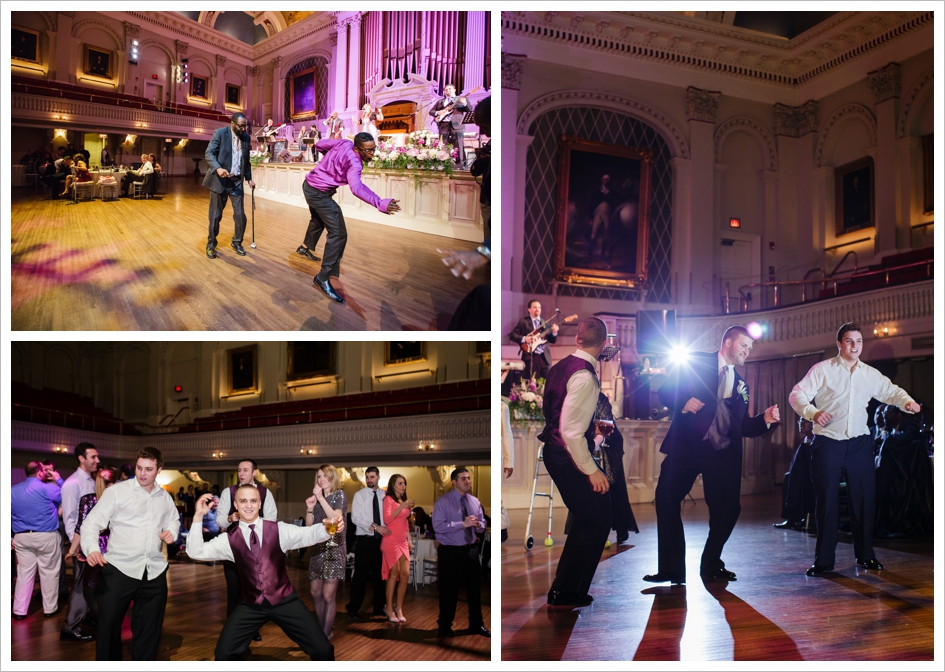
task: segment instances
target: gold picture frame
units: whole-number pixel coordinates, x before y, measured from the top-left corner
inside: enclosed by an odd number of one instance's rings
[[[83,74],[88,76],[105,80],[113,80],[113,69],[115,57],[114,52],[101,48],[86,44],[84,45],[84,69]]]
[[[251,393],[258,390],[258,343],[246,346],[227,350],[228,393],[231,395],[236,394]]]
[[[15,61],[21,61],[36,64],[41,64],[41,37],[39,32],[35,30],[18,26],[11,26],[11,58]]]
[[[402,342],[389,342],[385,343],[385,366],[393,366],[408,363],[422,361],[426,361],[427,357],[427,346],[426,342],[420,341],[408,342],[404,341]]]

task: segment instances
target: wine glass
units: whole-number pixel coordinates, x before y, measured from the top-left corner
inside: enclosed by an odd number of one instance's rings
[[[334,536],[338,530],[338,524],[340,520],[332,517],[326,525],[326,531],[331,535],[326,545],[331,547],[335,547],[338,545],[335,541]]]

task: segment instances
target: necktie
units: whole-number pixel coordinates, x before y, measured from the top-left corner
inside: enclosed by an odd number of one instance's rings
[[[726,390],[726,378],[728,366],[724,366],[719,373],[717,395],[718,399],[715,417],[707,432],[706,437],[716,450],[723,450],[731,444],[730,431],[731,427],[730,402],[724,399],[724,394]]]
[[[254,556],[258,557],[260,549],[260,543],[257,535],[255,531],[255,524],[250,524],[249,527],[251,531],[250,540],[250,549]]]
[[[464,527],[464,531],[466,543],[469,544],[473,543],[474,538],[474,534],[471,527]],[[461,496],[461,507],[464,521],[468,517],[467,500],[466,495]]]
[[[373,513],[373,521],[376,527],[381,525],[380,509],[379,504],[378,491],[374,490],[374,496],[372,505]],[[376,537],[380,536],[375,528],[374,536]]]

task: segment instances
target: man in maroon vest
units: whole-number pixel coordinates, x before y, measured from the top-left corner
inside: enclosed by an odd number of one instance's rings
[[[548,605],[553,606],[583,606],[593,601],[588,591],[611,528],[612,512],[608,480],[592,458],[595,429],[594,416],[599,394],[599,385],[595,364],[606,343],[607,328],[599,318],[589,317],[579,324],[576,339],[577,350],[550,368],[546,381],[543,409],[546,425],[538,438],[544,443],[543,461],[572,516],[572,526],[558,563],[555,579],[548,594]]]
[[[256,461],[252,459],[243,459],[238,464],[237,473],[239,484],[230,486],[223,491],[217,511],[217,522],[221,531],[226,530],[230,525],[239,522],[239,516],[236,509],[235,490],[243,484],[253,485],[259,491],[261,516],[264,520],[277,521],[277,508],[273,497],[264,486],[259,485],[255,482],[258,472],[258,467]],[[239,577],[234,564],[230,562],[223,562],[227,591],[227,618],[233,613],[240,601],[241,591]],[[253,641],[261,641],[261,637],[258,632],[253,636]]]
[[[222,560],[234,562],[240,579],[241,602],[229,617],[218,640],[215,652],[215,660],[239,660],[260,627],[270,621],[274,622],[314,660],[334,660],[334,650],[314,616],[297,595],[286,571],[286,552],[315,544],[331,538],[324,526],[327,520],[309,527],[301,527],[259,518],[260,494],[253,485],[245,484],[237,488],[234,495],[239,520],[228,528],[227,532],[206,543],[202,541],[202,517],[207,513],[212,496],[206,495],[198,500],[187,550],[190,557],[196,560]],[[306,500],[307,511],[312,512],[317,501],[314,495]],[[343,515],[336,519],[338,532],[344,529]]]

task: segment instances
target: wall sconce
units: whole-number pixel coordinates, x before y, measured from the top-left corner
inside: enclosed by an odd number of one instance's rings
[[[54,134],[56,138],[61,138],[66,139],[67,137],[67,129],[55,129]]]
[[[189,139],[181,139],[178,144],[178,147],[182,149],[187,146],[188,140]]]
[[[313,456],[317,454],[317,449],[308,449],[302,448],[304,449],[300,449],[300,455],[302,455]]]
[[[873,336],[877,338],[883,338],[889,336],[889,329],[886,323],[885,322],[881,323],[877,323],[874,327],[873,332]]]
[[[136,143],[137,136],[132,134],[127,134],[123,144],[132,145]]]
[[[67,448],[59,446],[55,446],[53,449],[54,452],[59,453],[65,453],[67,452]]]
[[[732,228],[741,228],[740,218],[730,218],[729,223],[729,227]]]
[[[221,451],[217,451],[219,452],[214,452],[212,453],[212,457],[216,459],[219,459],[224,457],[225,453]]]
[[[435,450],[435,445],[431,442],[420,442],[418,446],[418,451],[423,452],[429,452]]]
[[[108,135],[106,134],[99,134],[100,139],[105,140],[109,139],[108,138]]]

